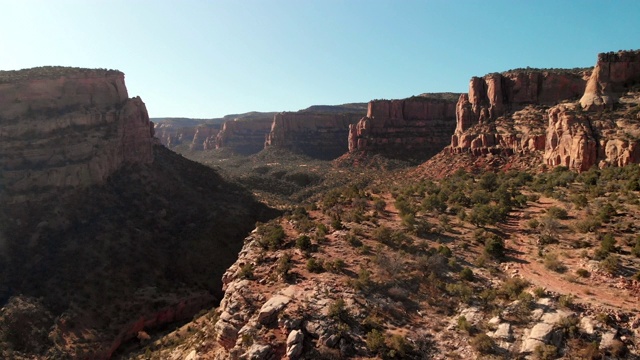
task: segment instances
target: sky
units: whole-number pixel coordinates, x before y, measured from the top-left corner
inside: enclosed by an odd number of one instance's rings
[[[12,70],[49,65],[117,69],[123,72],[130,96],[141,96],[151,117],[211,118],[253,111],[294,111],[314,105],[327,105],[383,99],[397,99],[428,92],[467,92],[470,77],[522,67],[559,68],[589,67],[595,65],[598,52],[640,49],[640,1],[542,0],[392,0],[55,0],[0,0],[0,70]]]

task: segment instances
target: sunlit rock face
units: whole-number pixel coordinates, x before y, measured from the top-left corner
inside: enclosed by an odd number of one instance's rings
[[[60,189],[81,187],[104,182],[108,176],[125,164],[153,162],[152,142],[153,130],[144,102],[138,97],[129,99],[122,72],[111,70],[96,70],[56,67],[45,67],[15,71],[0,71],[0,164],[2,168],[2,186],[11,201],[24,201],[38,195],[54,193]]]
[[[362,151],[374,153],[381,153],[389,156],[401,158],[427,158],[437,153],[449,144],[456,125],[456,101],[460,94],[442,93],[444,94],[426,94],[402,100],[376,100],[369,102],[367,116],[361,119],[357,124],[351,125],[349,135],[349,148],[351,152]]]

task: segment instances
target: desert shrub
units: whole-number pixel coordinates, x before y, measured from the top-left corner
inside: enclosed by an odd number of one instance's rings
[[[574,316],[567,316],[569,317],[564,317],[560,319],[556,325],[564,332],[567,337],[571,338],[576,337],[579,333],[579,321],[578,317]]]
[[[488,354],[493,352],[495,344],[492,338],[484,333],[480,333],[472,339],[471,344],[474,350],[482,354]]]
[[[526,292],[521,292],[518,296],[518,301],[516,305],[513,310],[515,315],[519,321],[524,322],[528,322],[535,304],[534,297],[530,294]]]
[[[385,348],[385,335],[380,331],[376,329],[372,329],[366,336],[366,342],[367,348],[373,355],[378,354],[383,352]]]
[[[301,250],[303,251],[307,251],[311,250],[312,246],[311,239],[306,235],[302,235],[296,239],[296,247]]]
[[[385,210],[386,206],[386,202],[382,199],[381,198],[377,198],[374,202],[374,209],[379,212],[383,212]]]
[[[547,294],[545,288],[538,286],[533,289],[533,294],[536,299],[542,298],[546,296]]]
[[[348,244],[354,247],[360,247],[363,245],[362,241],[358,239],[358,237],[354,234],[350,233],[346,235],[346,240]]]
[[[568,215],[567,210],[559,207],[553,206],[552,206],[547,209],[547,215],[553,218],[558,219],[567,219]]]
[[[527,220],[527,225],[530,229],[534,230],[537,229],[540,224],[538,220],[534,218]]]
[[[331,227],[335,230],[341,230],[343,227],[343,225],[339,217],[333,217],[331,223]]]
[[[337,320],[345,322],[349,321],[350,315],[346,307],[345,301],[341,297],[330,304],[328,311],[328,316]]]
[[[474,275],[473,271],[469,268],[468,267],[464,267],[460,272],[460,274],[459,275],[461,280],[469,281],[473,281],[474,279]]]
[[[268,223],[266,224],[262,224],[258,227],[257,232],[261,237],[258,241],[258,244],[265,249],[275,250],[281,246],[283,241],[285,237],[285,232],[281,225],[272,223]]]
[[[588,201],[587,197],[583,194],[574,194],[569,198],[571,202],[575,205],[577,209],[581,209],[587,206],[588,206]]]
[[[611,274],[615,274],[619,269],[620,265],[620,261],[618,256],[613,254],[610,254],[604,259],[600,262],[600,267],[605,271]]]
[[[309,258],[307,261],[306,266],[307,270],[314,273],[320,273],[324,271],[324,263],[322,259],[316,260],[318,259],[313,258]]]
[[[466,303],[470,302],[472,298],[473,290],[470,286],[462,283],[450,283],[446,285],[446,291],[451,295],[460,298],[460,300]]]
[[[412,348],[411,344],[408,342],[404,336],[397,334],[393,334],[386,342],[388,349],[387,356],[392,359],[396,358],[401,359],[405,359],[409,352],[411,352]]]
[[[291,261],[292,257],[290,253],[287,252],[282,255],[278,260],[276,267],[276,273],[284,277],[286,277],[289,275],[289,271],[292,269],[293,265]]]
[[[588,270],[581,268],[579,269],[577,269],[576,272],[577,275],[583,278],[586,278],[590,276],[590,274]]]
[[[253,270],[254,272],[254,267],[252,263],[247,263],[241,267],[239,273],[239,277],[243,279],[252,279],[254,275]]]
[[[578,220],[573,223],[574,229],[580,233],[584,233],[593,232],[601,226],[601,222],[598,218],[594,217],[588,217],[582,220]]]
[[[635,245],[633,247],[631,251],[636,257],[640,257],[640,236],[637,236],[635,241]]]
[[[333,273],[340,273],[344,270],[345,266],[345,262],[341,259],[337,259],[333,261],[329,261],[325,262],[324,267],[329,271]]]
[[[601,247],[602,251],[608,254],[608,253],[615,252],[616,250],[616,241],[613,235],[609,233],[606,234],[602,236]]]
[[[393,233],[392,229],[389,228],[385,226],[380,226],[372,234],[374,239],[382,243],[390,243],[392,240]]]
[[[496,236],[493,236],[486,239],[484,249],[485,254],[497,260],[503,259],[505,254],[504,241],[500,238]]]
[[[529,282],[524,279],[520,278],[510,278],[503,282],[503,283],[498,291],[498,294],[511,300],[517,299],[524,289],[530,285]]]
[[[445,245],[440,245],[438,248],[437,252],[443,256],[447,258],[449,258],[453,255],[451,250],[450,249],[450,248]]]
[[[352,281],[351,283],[354,288],[362,291],[366,291],[370,289],[373,285],[373,282],[371,278],[371,274],[370,271],[363,267],[361,267],[358,274],[358,278]]]
[[[551,360],[556,358],[558,350],[556,346],[549,344],[543,344],[536,346],[533,352],[533,355],[536,360]]]
[[[601,222],[608,223],[611,219],[611,218],[617,214],[615,209],[611,203],[607,202],[605,204],[600,207],[596,215]]]
[[[558,304],[562,307],[567,308],[571,308],[573,305],[574,301],[573,296],[569,294],[570,295],[561,295],[558,299]]]
[[[561,273],[566,271],[566,266],[558,259],[558,255],[554,253],[549,253],[545,255],[544,262],[544,266],[548,269],[557,272]]]
[[[472,329],[472,327],[471,323],[467,320],[465,316],[460,316],[457,320],[457,325],[459,330],[469,333],[471,333]]]

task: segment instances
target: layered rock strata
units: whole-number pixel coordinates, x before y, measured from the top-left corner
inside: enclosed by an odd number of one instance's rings
[[[632,87],[640,82],[640,51],[619,51],[599,54],[597,63],[586,85],[586,88],[580,102],[581,106],[588,110],[593,110],[612,109],[614,104],[618,102],[619,94],[629,91]]]
[[[125,164],[149,163],[153,160],[152,145],[153,129],[145,105],[139,97],[129,99],[122,72],[110,70],[95,70],[55,67],[45,67],[26,70],[0,72],[0,134],[2,145],[0,149],[0,159],[3,187],[14,201],[23,201],[30,195],[62,189],[101,183],[111,174]]]
[[[338,157],[348,151],[348,142],[349,126],[357,123],[364,113],[364,109],[362,112],[350,113],[337,113],[329,112],[319,113],[310,111],[290,112],[284,112],[276,114],[265,142],[265,147],[282,148],[302,153],[314,158],[330,160]]]
[[[264,114],[263,116],[259,116],[247,118],[237,118],[224,123],[221,130],[215,138],[215,148],[220,149],[225,148],[237,153],[245,155],[249,155],[261,151],[264,147],[265,138],[272,128],[273,114]]]
[[[639,132],[638,117],[640,73],[640,51],[599,54],[597,66],[592,70],[514,71],[471,79],[468,94],[461,95],[456,108],[456,129],[451,139],[450,153],[469,153],[475,156],[490,154],[506,156],[534,155],[541,163],[552,166],[566,166],[577,171],[585,171],[593,166],[622,166],[640,161],[640,146],[637,136]]]
[[[395,157],[399,156],[413,158],[417,157],[427,158],[435,154],[448,145],[456,125],[456,100],[459,94],[443,93],[445,94],[427,94],[402,100],[372,100],[368,105],[367,115],[356,124],[350,126],[348,139],[350,152],[361,151],[386,154]]]

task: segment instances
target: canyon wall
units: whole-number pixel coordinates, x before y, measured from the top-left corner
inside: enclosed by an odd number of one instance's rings
[[[640,161],[640,128],[638,123],[640,102],[640,51],[622,51],[615,53],[599,54],[597,64],[593,70],[532,70],[512,71],[501,74],[489,74],[482,78],[475,77],[471,79],[468,94],[461,95],[456,108],[456,127],[448,151],[454,153],[469,153],[476,156],[490,154],[507,156],[532,155],[541,163],[552,166],[565,166],[577,171],[585,171],[594,166],[622,166]]]
[[[155,136],[161,144],[171,149],[183,144],[192,144],[198,126],[202,124],[202,120],[197,119],[179,118],[153,118]]]
[[[215,139],[215,148],[220,149],[224,148],[229,149],[236,153],[244,155],[248,155],[256,153],[260,151],[264,148],[265,137],[270,132],[273,120],[273,114],[268,113],[261,116],[255,116],[248,118],[237,118],[224,123],[221,130],[217,135]]]
[[[55,67],[46,67],[25,70],[0,72],[0,163],[2,167],[2,186],[14,201],[21,201],[31,195],[104,182],[108,176],[125,164],[140,163],[149,163],[153,161],[152,145],[153,129],[145,105],[139,97],[130,99],[124,84],[124,73],[111,70],[95,70]]]
[[[348,142],[349,126],[356,123],[364,114],[364,108],[362,111],[354,112],[338,113],[330,111],[320,113],[308,111],[278,113],[274,117],[271,129],[265,141],[265,147],[282,148],[302,153],[314,158],[329,160],[337,158],[348,151]]]
[[[437,153],[448,145],[456,125],[456,100],[460,94],[442,93],[444,94],[427,94],[402,100],[372,100],[368,105],[367,115],[356,124],[350,126],[348,138],[349,152],[363,151],[383,154],[394,157],[415,158],[427,158]]]
[[[614,105],[618,100],[619,94],[629,91],[633,86],[640,83],[640,51],[619,51],[599,54],[597,63],[587,83],[584,94],[580,100],[581,106],[587,110],[612,109]]]

